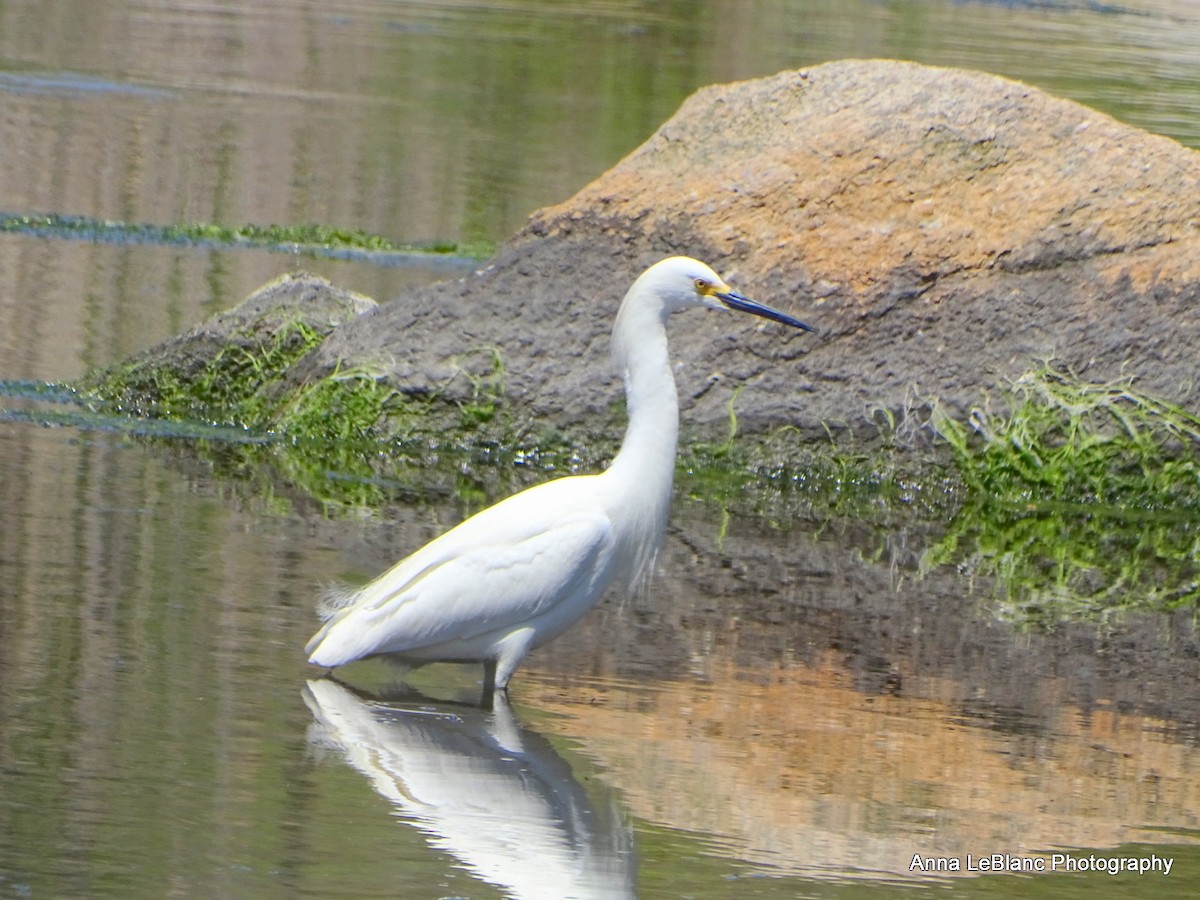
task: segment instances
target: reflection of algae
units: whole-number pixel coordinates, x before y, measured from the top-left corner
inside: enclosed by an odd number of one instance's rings
[[[1170,609],[1195,606],[1200,597],[1200,540],[1195,521],[1151,516],[1123,518],[1108,510],[1050,505],[1016,507],[982,499],[973,501],[955,519],[948,534],[926,552],[922,565],[928,568],[956,561],[965,573],[994,577],[1005,595],[1003,611],[1008,617],[1032,624],[1046,624],[1069,618],[1104,618],[1121,609]]]
[[[1094,384],[1045,366],[1018,379],[1004,397],[1006,415],[974,409],[966,426],[936,409],[932,424],[952,449],[969,496],[944,538],[924,555],[927,569],[954,561],[969,572],[996,577],[1006,595],[1009,613],[1022,621],[1041,622],[1069,617],[1101,617],[1121,608],[1175,609],[1200,602],[1200,456],[1200,418],[1178,407],[1141,394],[1123,382]]]
[[[521,681],[520,699],[548,713],[542,728],[566,733],[606,772],[633,815],[655,826],[709,836],[722,855],[735,856],[769,874],[846,878],[914,877],[908,868],[913,855],[1037,853],[1061,847],[1112,848],[1132,842],[1200,844],[1200,754],[1167,723],[1149,716],[1127,715],[1104,704],[1085,712],[1062,701],[1053,680],[1039,684],[1040,706],[1057,711],[1053,717],[1003,729],[986,713],[964,714],[961,684],[902,673],[906,692],[868,696],[852,687],[853,677],[831,659],[812,669],[786,666],[742,671],[731,661],[716,662],[710,682],[596,683],[584,690],[562,691],[554,680],[530,670]]]

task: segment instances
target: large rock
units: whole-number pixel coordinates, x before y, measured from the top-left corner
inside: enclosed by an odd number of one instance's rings
[[[342,328],[309,362],[320,370],[343,358],[395,359],[394,374],[411,391],[431,389],[451,375],[449,361],[474,342],[501,348],[512,403],[540,419],[576,431],[610,408],[618,385],[604,376],[607,332],[622,293],[641,268],[663,255],[682,252],[708,260],[751,296],[799,315],[820,329],[816,338],[737,316],[680,315],[672,325],[685,422],[712,432],[725,427],[731,390],[746,382],[735,406],[746,432],[795,425],[805,434],[824,434],[821,422],[869,434],[878,407],[898,412],[934,396],[961,408],[979,400],[980,386],[1009,378],[1050,357],[1092,379],[1134,375],[1143,389],[1184,404],[1195,401],[1200,309],[1200,154],[1022,84],[987,75],[890,61],[847,61],[699,91],[641,147],[566,203],[538,212],[485,271],[397,298],[369,320]]]
[[[797,315],[820,329],[816,337],[736,315],[686,313],[671,324],[685,426],[710,436],[725,432],[733,389],[741,431],[760,433],[794,425],[799,435],[825,436],[824,424],[871,436],[880,409],[901,413],[934,397],[959,408],[978,401],[981,389],[1051,358],[1094,380],[1132,374],[1143,390],[1195,406],[1200,287],[1200,154],[1032,88],[988,75],[887,61],[848,61],[699,91],[640,148],[564,204],[538,212],[485,269],[461,279],[415,290],[339,328],[292,373],[296,384],[351,364],[387,374],[402,391],[454,400],[470,396],[492,357],[471,350],[495,346],[503,360],[508,407],[531,421],[582,435],[620,435],[619,382],[607,373],[608,332],[621,295],[642,268],[664,255],[682,253],[706,259],[747,294]]]

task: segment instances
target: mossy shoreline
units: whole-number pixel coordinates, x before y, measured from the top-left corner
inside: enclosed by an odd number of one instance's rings
[[[879,531],[937,523],[936,535],[921,554],[921,570],[954,565],[971,579],[992,583],[1000,612],[1016,621],[1045,626],[1064,619],[1108,620],[1125,610],[1200,609],[1200,416],[1137,392],[1129,382],[1093,384],[1048,364],[981,395],[981,404],[958,418],[934,400],[908,412],[905,422],[886,416],[876,444],[852,448],[832,437],[827,444],[799,443],[789,428],[751,437],[738,434],[735,395],[731,403],[728,435],[721,441],[682,441],[676,489],[681,496],[717,506],[725,516],[751,515],[782,529],[797,521],[867,520]],[[504,401],[504,358],[493,348],[466,399],[407,392],[380,373],[347,366],[318,379],[289,384],[289,371],[333,330],[292,318],[270,329],[247,327],[203,362],[174,367],[146,358],[90,375],[70,388],[93,411],[157,421],[196,422],[239,429],[256,440],[198,442],[198,450],[229,474],[269,473],[328,506],[378,506],[400,496],[453,492],[478,507],[513,489],[560,473],[598,471],[616,448],[601,432],[563,434],[524,420]]]

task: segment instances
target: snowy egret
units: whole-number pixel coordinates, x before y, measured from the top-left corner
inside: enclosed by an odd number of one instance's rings
[[[564,477],[526,489],[471,517],[423,547],[356,592],[330,598],[323,611],[326,622],[305,647],[311,664],[334,668],[369,656],[385,655],[409,667],[434,661],[483,662],[485,701],[497,687],[503,690],[525,655],[575,624],[615,582],[628,591],[648,574],[661,541],[670,507],[678,431],[678,403],[664,326],[670,312],[690,307],[730,308],[811,332],[803,322],[734,292],[708,265],[687,257],[671,257],[651,266],[636,280],[623,299],[613,328],[613,360],[624,377],[629,422],[620,450],[603,474]]]

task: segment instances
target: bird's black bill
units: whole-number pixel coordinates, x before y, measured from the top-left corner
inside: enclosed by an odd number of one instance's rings
[[[814,328],[791,316],[759,303],[735,292],[730,291],[715,294],[728,308],[749,313],[810,332],[815,332]]]

